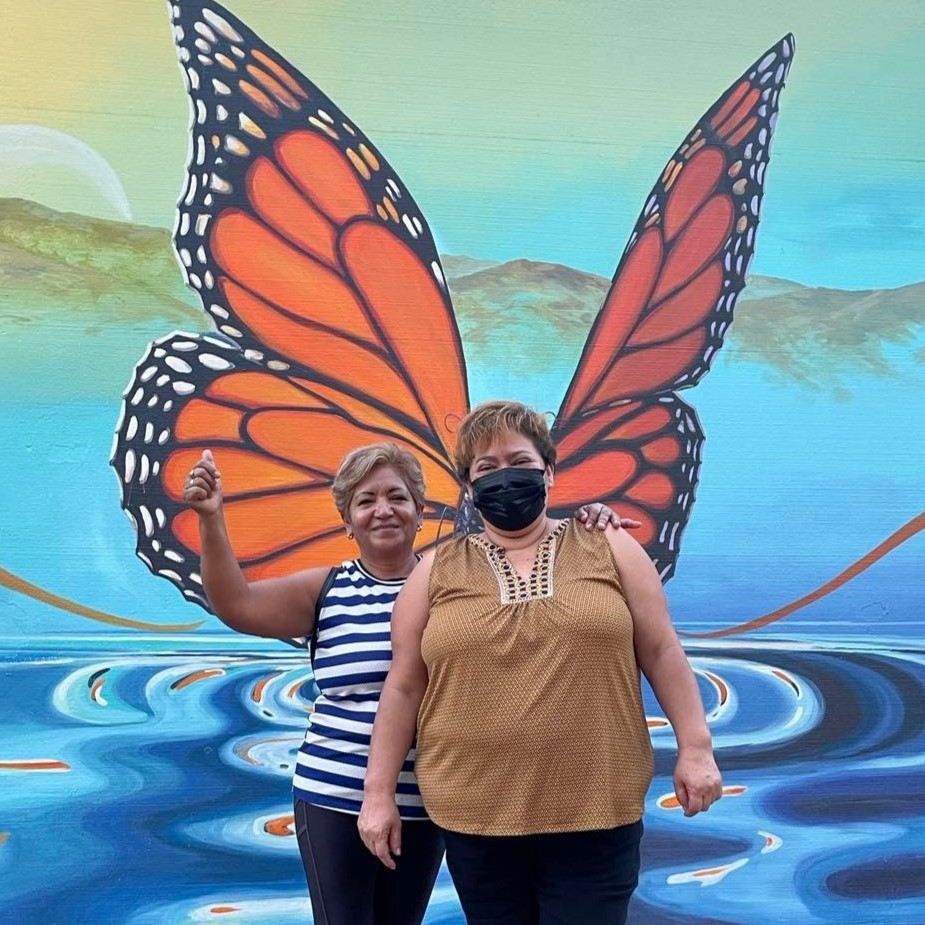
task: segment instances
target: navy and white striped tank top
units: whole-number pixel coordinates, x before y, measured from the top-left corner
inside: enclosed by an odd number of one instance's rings
[[[406,579],[379,580],[364,569],[358,560],[344,561],[321,604],[314,667],[315,681],[320,691],[297,760],[293,783],[295,795],[311,804],[356,814],[360,811],[372,728],[381,691],[391,663],[390,621],[392,606]],[[413,770],[414,749],[404,763],[397,788],[397,803],[402,819],[427,819]]]

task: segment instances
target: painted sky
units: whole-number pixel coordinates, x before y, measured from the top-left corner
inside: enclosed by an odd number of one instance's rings
[[[892,0],[846,4],[833,0],[692,4],[614,0],[478,0],[447,6],[416,0],[293,3],[286,0],[237,0],[231,8],[318,84],[371,136],[416,195],[443,251],[500,259],[529,256],[610,275],[645,197],[675,147],[705,109],[753,60],[790,30],[797,38],[797,57],[783,101],[754,272],[812,284],[852,288],[896,286],[923,279],[921,252],[925,242],[925,72],[918,62],[925,31],[925,4]],[[134,221],[170,227],[186,155],[187,107],[163,4],[150,0],[96,0],[91,4],[4,4],[4,28],[16,43],[0,60],[0,143],[4,124],[34,124],[69,134],[101,154],[122,180]],[[62,163],[6,164],[0,194],[26,196],[59,208],[117,217],[113,204],[62,155]]]

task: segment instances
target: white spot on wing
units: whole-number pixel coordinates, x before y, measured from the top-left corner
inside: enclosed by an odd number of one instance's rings
[[[214,45],[217,41],[217,35],[204,23],[197,21],[194,25],[194,30]],[[176,14],[179,15],[179,10]]]
[[[415,239],[419,236],[417,231],[409,216],[403,213],[402,218],[403,223],[411,235]]]
[[[233,364],[225,359],[212,354],[205,353],[199,355],[198,359],[201,364],[212,370],[226,370],[233,368]]]
[[[242,38],[225,19],[210,9],[204,8],[202,12],[203,18],[222,35],[233,42],[239,43],[243,41]]]
[[[182,374],[189,374],[192,370],[191,365],[187,362],[178,357],[168,356],[165,361],[166,365],[175,371]]]

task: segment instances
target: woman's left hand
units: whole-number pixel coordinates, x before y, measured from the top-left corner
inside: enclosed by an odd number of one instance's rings
[[[601,502],[581,506],[576,513],[578,520],[585,525],[588,530],[596,528],[603,530],[612,523],[614,527],[621,527],[625,529],[634,529],[642,526],[638,520],[622,517],[607,505]]]
[[[675,767],[674,780],[675,793],[686,817],[691,817],[700,812],[705,811],[722,796],[722,778],[710,748],[704,749],[680,751]]]

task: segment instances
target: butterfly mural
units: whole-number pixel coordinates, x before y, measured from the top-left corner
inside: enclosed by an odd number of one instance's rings
[[[137,553],[152,572],[173,582],[187,598],[208,608],[200,579],[197,516],[182,503],[184,477],[206,447],[214,450],[223,474],[226,519],[235,553],[249,579],[277,576],[353,555],[329,491],[342,456],[359,445],[386,439],[411,450],[421,460],[427,487],[422,547],[434,544],[445,519],[464,530],[471,521],[451,459],[454,424],[469,408],[466,367],[451,298],[430,228],[409,191],[373,142],[320,89],[228,11],[214,2],[170,3],[174,38],[191,103],[190,155],[173,238],[179,263],[218,330],[204,335],[173,333],[151,344],[126,391],[111,458],[120,480],[123,507],[138,530]],[[752,258],[778,104],[795,48],[790,35],[769,50],[717,99],[673,154],[643,206],[556,417],[553,434],[560,452],[551,513],[565,515],[587,501],[606,500],[643,524],[636,534],[666,581],[672,575],[694,499],[704,436],[694,410],[678,393],[700,382],[723,343]]]

